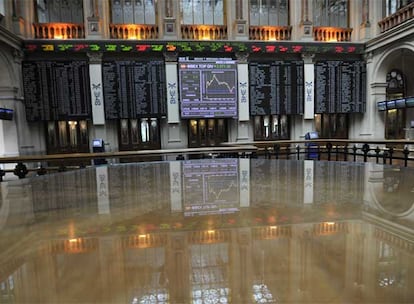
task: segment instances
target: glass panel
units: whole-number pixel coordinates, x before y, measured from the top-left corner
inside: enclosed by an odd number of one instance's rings
[[[155,9],[154,0],[145,0],[145,14],[144,19],[146,24],[156,24],[155,17]],[[136,22],[138,22],[137,19]]]
[[[213,17],[214,4],[212,0],[203,0],[204,16],[204,24],[214,24]]]
[[[197,137],[197,127],[198,123],[197,120],[190,120],[190,133],[192,137]]]
[[[322,114],[315,114],[314,119],[315,117],[315,127],[316,133],[317,131],[319,135],[322,136]]]
[[[149,131],[149,126],[148,121],[145,117],[145,119],[141,119],[141,138],[142,142],[148,142],[150,140]]]
[[[250,25],[255,26],[259,25],[259,0],[250,0]]]
[[[207,129],[206,126],[206,121],[203,119],[199,121],[199,131],[201,143],[199,144],[204,145],[206,144]]]
[[[88,145],[88,136],[87,121],[79,121],[80,139],[80,144],[83,145]]]
[[[156,118],[151,118],[151,126],[150,130],[151,142],[156,143],[159,141],[158,136],[158,123]]]
[[[123,12],[124,22],[122,22],[126,24],[130,24],[134,23],[133,15],[133,11],[132,0],[124,0]]]
[[[208,144],[210,145],[214,145],[215,143],[215,120],[213,119],[209,119],[208,121],[207,136]]]
[[[264,116],[263,118],[264,134],[264,138],[268,139],[270,134],[270,125],[269,116]]]
[[[259,25],[268,25],[269,23],[269,6],[267,5],[267,1],[261,1],[261,4],[259,1],[260,6],[259,9],[259,19],[260,17]]]
[[[136,119],[131,119],[130,122],[131,140],[132,144],[139,144],[139,135],[138,124],[138,120]]]
[[[181,0],[181,6],[182,24],[193,24],[193,18],[192,9],[193,9],[192,5],[192,1],[185,0]]]
[[[120,120],[121,136],[121,144],[124,145],[128,145],[129,143],[129,137],[128,124],[128,120],[126,119],[122,119]]]
[[[193,16],[193,24],[204,24],[203,15],[203,5],[202,0],[193,0],[193,6],[192,10]]]
[[[143,1],[145,0],[135,0],[134,3],[134,22],[140,24],[145,23],[145,18],[144,3]]]
[[[273,116],[272,117],[272,137],[273,139],[277,139],[279,136],[279,124],[278,117],[279,116],[275,115]]]
[[[60,121],[58,122],[59,134],[59,142],[61,147],[66,147],[68,144],[67,134],[67,130],[66,121]]]
[[[112,23],[117,24],[123,24],[122,5],[120,0],[112,0]]]
[[[281,115],[280,120],[280,135],[282,139],[286,139],[289,138],[288,120],[287,115]]]
[[[68,122],[69,128],[69,135],[70,145],[72,148],[76,148],[78,144],[77,127],[77,121],[70,121]]]
[[[223,25],[224,23],[224,16],[223,12],[224,12],[223,4],[223,0],[214,0],[215,5],[214,8],[214,24],[217,25]]]
[[[47,135],[48,142],[48,146],[51,147],[57,147],[56,133],[55,130],[55,122],[53,121],[49,121],[47,127],[47,131],[48,137]]]
[[[218,119],[217,131],[217,135],[220,139],[221,143],[222,142],[227,140],[226,128],[225,125],[225,120],[223,119]]]
[[[254,125],[255,139],[262,139],[262,129],[261,116],[255,116],[254,119]]]

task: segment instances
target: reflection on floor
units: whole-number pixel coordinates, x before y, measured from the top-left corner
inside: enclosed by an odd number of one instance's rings
[[[412,193],[414,186],[414,169],[384,167],[372,164],[235,159],[217,159],[148,163],[99,167],[0,184],[0,303],[298,303],[412,303],[414,299],[414,203]]]

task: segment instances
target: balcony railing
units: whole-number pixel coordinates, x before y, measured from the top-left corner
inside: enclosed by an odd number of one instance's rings
[[[113,39],[158,39],[158,26],[154,25],[140,24],[109,24],[110,34],[110,38]]]
[[[393,14],[385,18],[378,23],[381,33],[386,31],[414,17],[414,2],[402,8]]]
[[[313,37],[315,41],[332,42],[336,41],[338,42],[351,41],[352,28],[347,28],[327,27],[314,27],[313,30]]]
[[[34,37],[37,39],[80,39],[85,38],[85,29],[83,24],[67,23],[34,23],[33,25]]]
[[[291,26],[250,26],[249,29],[249,40],[289,40],[291,39],[291,30],[292,30]]]
[[[197,40],[222,40],[227,39],[227,26],[223,25],[181,25],[181,35],[182,39]]]

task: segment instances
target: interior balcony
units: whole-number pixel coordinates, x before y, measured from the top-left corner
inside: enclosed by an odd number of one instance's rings
[[[110,39],[136,39],[140,40],[153,39],[158,39],[159,35],[158,25],[140,24],[109,24],[110,34]]]
[[[181,35],[182,39],[195,40],[223,40],[227,39],[227,25],[194,25],[190,24],[188,25],[181,25]]]
[[[328,27],[316,27],[316,25],[313,29],[313,35],[314,41],[329,42],[350,42],[351,40],[352,33],[353,29],[351,28]]]
[[[291,40],[291,35],[292,27],[290,26],[250,26],[249,29],[249,40],[262,40],[266,41],[279,40]]]
[[[85,29],[84,24],[66,23],[34,23],[33,26],[34,38],[39,39],[81,39],[85,38]]]
[[[393,14],[389,16],[388,16],[379,22],[378,23],[381,33],[382,33],[411,19],[414,17],[414,2],[412,2],[412,3],[402,8]]]

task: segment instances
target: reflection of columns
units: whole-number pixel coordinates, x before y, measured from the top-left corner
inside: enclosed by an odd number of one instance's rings
[[[362,280],[362,276],[364,260],[364,254],[363,250],[364,246],[365,234],[361,231],[363,231],[363,224],[359,222],[350,222],[348,227],[350,232],[345,235],[346,240],[345,255],[345,291],[350,297],[350,299],[359,302],[362,300],[361,296]]]
[[[119,238],[115,238],[111,236],[109,237],[103,237],[99,238],[99,247],[100,277],[102,284],[102,288],[103,294],[102,299],[105,299],[105,302],[112,303],[119,302],[126,303],[131,295],[126,293],[127,289],[125,280],[127,268],[126,269],[123,254],[127,249],[122,248],[122,243]]]
[[[289,270],[291,275],[289,285],[290,288],[289,301],[294,303],[301,302],[309,293],[309,288],[308,284],[312,277],[312,270],[310,269],[311,247],[311,237],[310,232],[312,229],[312,224],[308,224],[304,225],[298,225],[292,226],[292,237],[289,243],[290,245],[289,253],[290,251],[290,260]]]
[[[252,278],[251,260],[252,262],[251,245],[251,231],[247,228],[243,229],[241,228],[233,232],[230,253],[230,261],[232,266],[230,269],[232,270],[230,283],[231,284],[232,303],[250,303],[252,295],[252,282],[247,279]]]
[[[175,233],[170,236],[168,247],[166,261],[166,269],[169,285],[170,303],[188,303],[188,299],[191,292],[191,288],[189,263],[191,262],[191,257],[188,252],[189,244],[187,243],[186,234]]]

